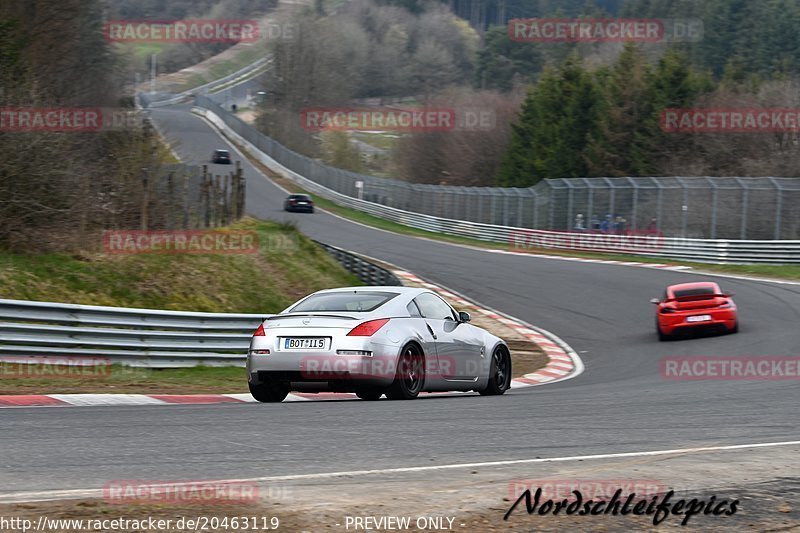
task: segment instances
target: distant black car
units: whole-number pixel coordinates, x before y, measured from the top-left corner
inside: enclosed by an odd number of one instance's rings
[[[284,206],[285,211],[294,212],[303,212],[314,213],[314,203],[308,195],[302,194],[290,194],[285,201]]]
[[[231,164],[231,158],[229,150],[225,150],[219,149],[221,150],[215,150],[212,155],[211,159],[213,163],[218,164]]]

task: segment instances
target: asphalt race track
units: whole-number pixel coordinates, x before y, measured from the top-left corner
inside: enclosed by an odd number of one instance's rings
[[[575,379],[511,392],[500,398],[467,397],[422,399],[409,402],[303,402],[273,405],[258,404],[169,407],[36,408],[3,410],[1,439],[3,490],[7,492],[99,487],[113,479],[223,479],[525,459],[800,440],[797,407],[797,381],[669,381],[659,375],[659,360],[665,356],[799,355],[800,285],[720,278],[723,289],[735,291],[740,311],[740,334],[661,343],[655,338],[651,298],[659,295],[667,284],[708,278],[689,273],[498,254],[393,234],[355,224],[319,211],[313,215],[282,212],[284,193],[243,161],[248,183],[247,212],[258,217],[296,221],[305,234],[327,243],[385,260],[504,312],[557,334],[581,355],[586,371]],[[207,123],[183,106],[152,111],[157,124],[168,137],[179,141],[176,151],[187,162],[204,164],[214,148],[231,148]]]

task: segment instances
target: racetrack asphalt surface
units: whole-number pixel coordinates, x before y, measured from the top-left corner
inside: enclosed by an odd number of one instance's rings
[[[296,221],[300,230],[314,239],[384,260],[508,314],[555,333],[579,353],[586,367],[583,374],[565,382],[512,391],[501,397],[430,398],[407,402],[300,402],[296,403],[151,407],[22,408],[1,410],[0,444],[2,492],[101,487],[111,480],[176,480],[244,478],[324,472],[672,449],[691,447],[800,440],[797,381],[674,381],[661,378],[658,361],[665,356],[775,356],[799,355],[800,287],[753,280],[718,278],[723,289],[735,291],[741,322],[740,333],[659,343],[654,333],[652,297],[659,296],[667,284],[716,278],[681,272],[500,254],[409,237],[373,229],[324,213],[290,214],[281,210],[285,194],[245,160],[248,213],[261,218]],[[186,105],[153,110],[151,115],[167,137],[178,142],[175,150],[187,163],[204,164],[214,149],[232,147]]]

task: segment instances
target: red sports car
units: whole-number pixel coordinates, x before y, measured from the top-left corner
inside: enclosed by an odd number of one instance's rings
[[[699,328],[712,328],[721,329],[730,333],[736,333],[738,329],[737,307],[732,299],[733,293],[723,293],[717,283],[711,282],[696,282],[669,286],[662,297],[650,300],[653,304],[657,304],[656,325],[659,340],[667,340],[676,333]]]

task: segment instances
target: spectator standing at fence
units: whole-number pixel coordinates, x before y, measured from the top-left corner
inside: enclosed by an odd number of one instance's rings
[[[584,218],[583,214],[577,214],[576,217],[574,227],[573,229],[576,231],[585,231],[586,229],[584,221]]]
[[[646,230],[648,234],[654,234],[658,233],[658,222],[657,220],[654,216],[648,224]]]
[[[593,214],[591,218],[591,229],[597,231],[601,230],[600,229],[600,225],[601,225],[599,218],[596,214]]]
[[[619,234],[624,234],[626,230],[627,220],[621,216],[617,215],[615,219],[613,226],[614,230],[614,233]]]
[[[606,233],[608,233],[612,228],[613,223],[611,214],[606,214],[605,219],[601,222],[600,227],[601,232]]]

